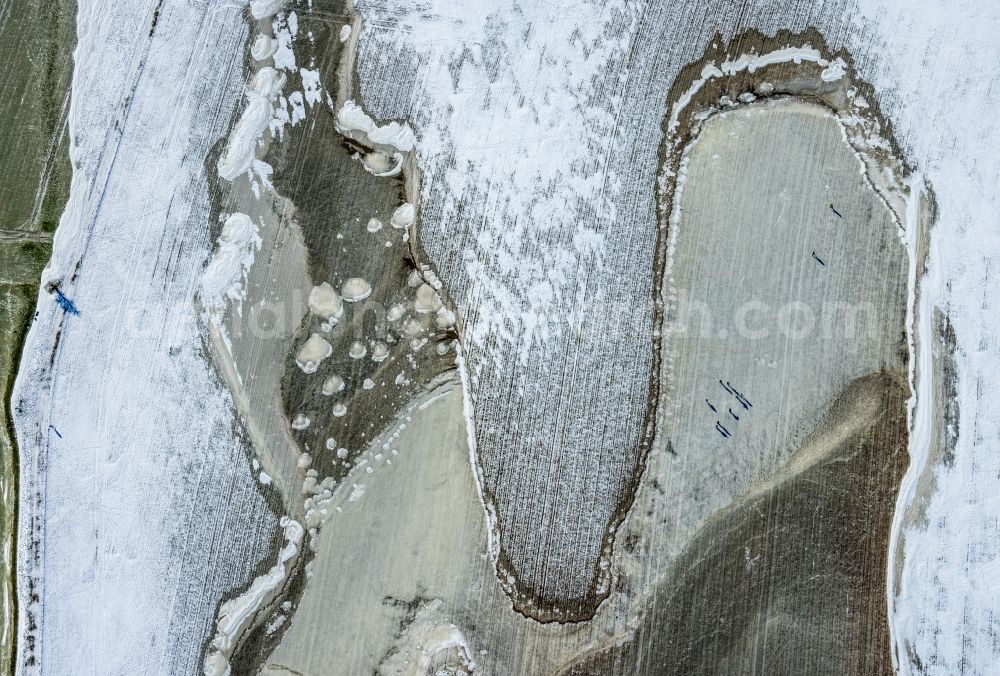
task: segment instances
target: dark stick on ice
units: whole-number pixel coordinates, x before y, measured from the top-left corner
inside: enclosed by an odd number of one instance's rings
[[[57,437],[61,439],[62,437],[61,433],[58,430],[55,426],[50,424],[49,426],[57,436]]]
[[[742,405],[745,410],[749,410],[752,408],[752,404],[740,393],[737,392],[736,395],[738,402]]]
[[[727,381],[724,385],[729,391],[733,394],[744,408],[748,410],[753,407],[747,398]]]

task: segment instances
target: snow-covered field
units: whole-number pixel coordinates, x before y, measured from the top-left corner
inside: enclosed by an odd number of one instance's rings
[[[955,330],[960,423],[953,464],[935,469],[937,491],[928,500],[926,525],[903,532],[901,582],[888,599],[901,672],[990,674],[1000,659],[1000,607],[992,590],[1000,578],[1000,508],[994,483],[1000,475],[997,300],[992,292],[1000,259],[1000,131],[996,123],[999,6],[983,0],[728,3],[557,2],[360,0],[363,25],[357,64],[364,109],[377,118],[410,121],[421,179],[422,242],[455,301],[463,324],[480,457],[513,553],[547,550],[547,567],[535,570],[531,557],[515,558],[529,587],[557,595],[576,597],[588,586],[607,523],[638,459],[653,346],[652,275],[657,229],[654,192],[667,92],[681,68],[700,57],[719,31],[725,39],[750,26],[766,32],[818,28],[832,49],[847,48],[861,76],[872,84],[909,161],[934,190],[938,205],[923,301],[945,310]],[[21,454],[19,666],[26,673],[187,673],[195,669],[221,598],[272,564],[267,556],[280,532],[277,519],[257,491],[229,396],[210,366],[193,303],[211,248],[205,157],[240,112],[248,31],[243,6],[232,2],[84,0],[80,5],[70,128],[73,139],[74,184],[43,282],[56,282],[81,312],[70,316],[43,289],[13,399]]]
[[[59,227],[43,283],[56,282],[79,309],[78,317],[64,312],[50,293],[41,292],[38,316],[29,335],[14,398],[21,465],[19,560],[19,668],[22,673],[75,674],[191,673],[197,668],[221,596],[244,584],[265,560],[278,533],[277,520],[256,488],[228,395],[205,359],[205,341],[194,318],[192,302],[210,249],[205,155],[224,133],[239,99],[246,26],[238,5],[179,3],[82,3],[80,7],[70,126],[74,175],[70,200]]]

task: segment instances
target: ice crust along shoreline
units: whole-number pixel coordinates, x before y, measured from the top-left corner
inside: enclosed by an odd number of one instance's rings
[[[202,279],[203,300],[210,308],[219,309],[223,307],[226,301],[242,301],[245,294],[244,285],[247,273],[254,260],[255,252],[260,248],[261,242],[257,226],[247,214],[233,213],[226,218],[221,235],[218,239],[216,251],[208,265]]]
[[[285,544],[278,554],[278,560],[268,572],[254,579],[248,590],[238,596],[223,603],[220,608],[214,637],[205,659],[203,671],[206,676],[227,676],[232,671],[228,659],[235,647],[240,634],[253,622],[259,609],[279,591],[289,572],[287,565],[299,553],[305,531],[300,523],[283,516],[280,523],[284,531]]]
[[[338,130],[347,135],[359,134],[373,146],[391,146],[402,152],[408,152],[413,150],[415,145],[415,138],[414,133],[408,124],[392,121],[380,127],[361,107],[352,100],[347,100],[337,113]]]
[[[246,94],[247,104],[234,129],[230,132],[227,146],[218,163],[218,172],[222,178],[231,181],[249,170],[256,157],[258,142],[261,136],[268,128],[274,115],[273,102],[285,85],[286,75],[266,65],[256,73],[248,86]]]

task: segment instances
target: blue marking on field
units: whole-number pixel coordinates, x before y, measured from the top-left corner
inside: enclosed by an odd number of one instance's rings
[[[65,312],[74,315],[79,315],[80,311],[71,300],[64,295],[57,287],[54,291],[56,295],[56,301]]]

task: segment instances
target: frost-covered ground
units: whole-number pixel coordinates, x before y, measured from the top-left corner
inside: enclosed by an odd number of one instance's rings
[[[629,84],[630,38],[638,28],[640,9],[620,2],[594,3],[432,3],[416,11],[403,3],[364,2],[360,78],[366,102],[381,115],[407,117],[419,130],[418,161],[423,172],[421,240],[457,303],[463,320],[479,455],[487,492],[495,497],[502,546],[523,586],[552,600],[570,602],[585,597],[594,577],[603,538],[639,462],[653,356],[652,254],[657,234],[655,227],[629,227],[629,223],[653,224],[652,180],[658,135],[650,137],[648,173],[639,176],[621,153],[623,137],[634,147],[633,130],[619,130]]]
[[[484,469],[494,483],[517,548],[548,553],[546,568],[524,556],[522,572],[534,587],[573,597],[586,586],[602,532],[636,460],[651,358],[655,185],[667,91],[682,66],[700,57],[718,30],[726,38],[751,25],[766,31],[817,27],[833,48],[846,47],[876,91],[909,158],[935,190],[939,209],[925,294],[947,312],[955,329],[961,420],[954,464],[939,470],[926,528],[906,532],[901,585],[893,604],[894,639],[930,673],[989,673],[1000,657],[997,604],[1000,504],[996,500],[998,417],[996,300],[992,293],[1000,249],[1000,139],[995,118],[1000,8],[984,0],[815,2],[551,3],[366,0],[358,4],[366,22],[358,65],[365,109],[379,117],[408,119],[416,131],[424,243],[464,319]],[[21,461],[21,668],[56,673],[181,673],[193,670],[222,594],[249,580],[277,532],[277,522],[255,490],[230,402],[204,357],[204,337],[195,321],[178,321],[173,309],[189,309],[210,252],[205,160],[210,145],[225,135],[240,97],[247,31],[240,6],[229,2],[81,2],[71,118],[75,182],[43,282],[58,281],[82,314],[67,316],[43,290],[14,398]]]
[[[255,487],[228,396],[204,357],[205,340],[193,318],[192,303],[210,247],[204,162],[209,146],[224,134],[240,92],[245,23],[236,5],[144,2],[81,2],[70,123],[74,172],[70,200],[56,235],[52,259],[42,283],[55,282],[80,310],[76,316],[67,313],[43,290],[14,395],[15,419],[21,451],[19,566],[19,668],[22,673],[71,674],[191,673],[197,668],[220,598],[248,580],[267,556],[277,532],[276,519]]]
[[[913,653],[930,673],[992,674],[1000,660],[1000,602],[992,591],[1000,578],[1000,501],[996,500],[996,477],[1000,475],[1000,456],[995,452],[1000,435],[1000,390],[993,386],[1000,369],[1000,330],[997,323],[996,269],[1000,260],[1000,160],[994,151],[1000,141],[1000,130],[994,113],[1000,94],[995,87],[1000,51],[995,35],[1000,23],[1000,6],[987,2],[924,2],[918,9],[903,1],[882,5],[868,2],[855,17],[857,50],[872,60],[861,69],[883,95],[883,107],[896,126],[896,134],[909,148],[910,157],[935,191],[938,208],[924,293],[949,316],[957,336],[957,395],[961,418],[953,465],[935,469],[938,490],[929,500],[926,526],[905,533],[901,586],[894,607],[894,635],[903,656]]]

